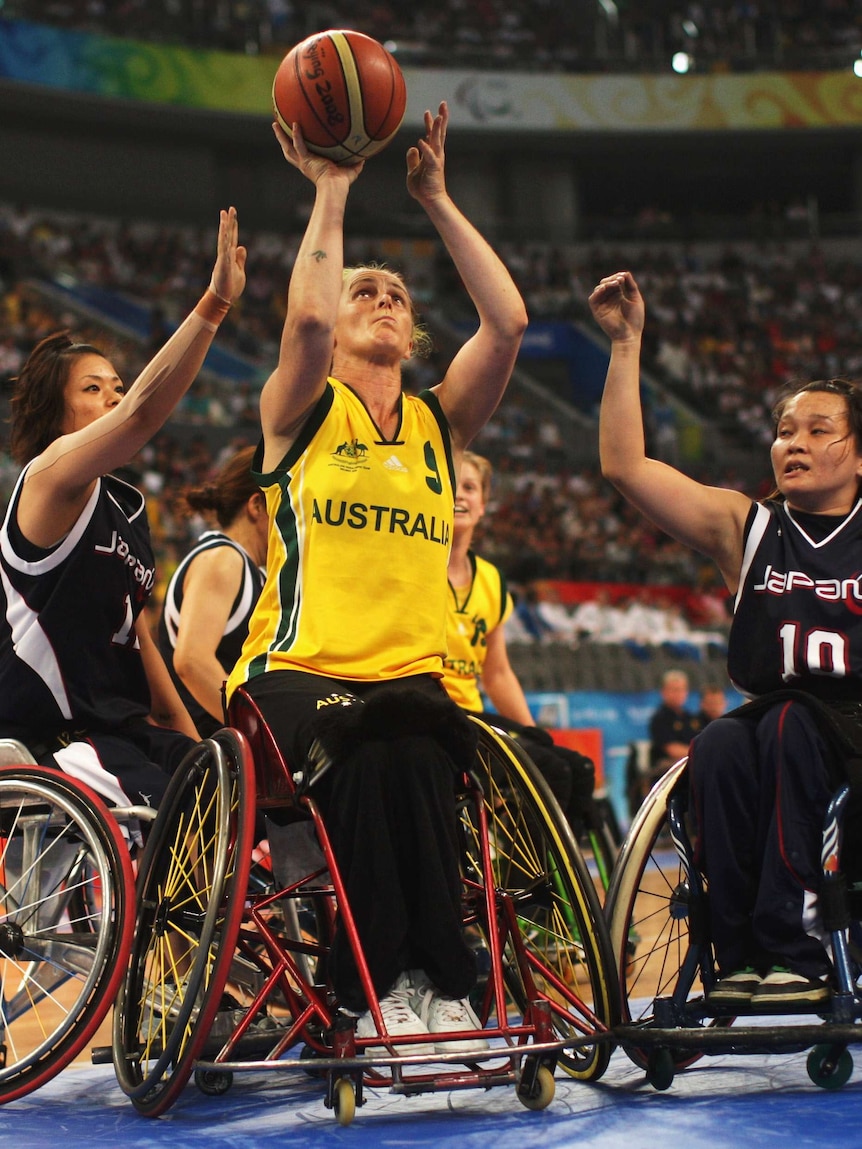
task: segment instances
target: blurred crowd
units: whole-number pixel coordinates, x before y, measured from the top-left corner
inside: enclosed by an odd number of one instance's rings
[[[332,0],[5,0],[4,15],[158,42],[176,42],[249,54],[284,52],[288,47],[322,28],[351,27],[394,45],[403,61],[418,66],[508,68],[548,71],[667,70],[673,53],[686,52],[694,68],[702,71],[849,67],[862,47],[862,2],[858,0],[605,0],[414,0],[409,6],[385,0],[351,0],[350,5]]]
[[[608,271],[629,267],[639,280],[650,314],[643,360],[651,372],[673,395],[744,443],[760,447],[769,436],[769,413],[781,385],[790,380],[862,373],[862,338],[857,319],[862,298],[862,240],[771,240],[721,245],[668,243],[571,245],[501,243],[499,250],[523,293],[531,318],[589,322],[587,300],[593,285]],[[205,279],[210,239],[203,229],[31,211],[0,204],[0,277],[6,281],[5,322],[0,333],[0,375],[12,371],[43,329],[50,330],[55,320],[44,313],[48,301],[25,286],[29,278],[88,285],[138,297],[150,308],[151,338],[119,349],[133,371],[162,340],[164,325],[191,308]],[[284,293],[299,237],[259,233],[249,238],[253,270],[245,298],[226,323],[221,341],[247,364],[247,378],[228,390],[205,383],[183,406],[187,420],[232,426],[255,417],[256,385],[274,355],[283,319]],[[349,244],[348,261],[357,262],[388,248],[416,288],[420,307],[445,307],[455,319],[459,314],[459,284],[440,268],[428,244],[418,245],[424,257],[413,257],[411,245],[354,240]],[[554,454],[553,429],[516,413],[514,430],[493,429],[490,436],[540,439],[533,453],[540,459]],[[439,362],[414,361],[407,378],[415,389],[439,379]],[[507,450],[507,458],[514,466],[519,455]]]
[[[523,293],[532,319],[549,318],[589,321],[587,300],[593,285],[611,270],[632,269],[644,294],[650,318],[645,334],[644,360],[653,375],[700,414],[752,445],[766,445],[771,438],[770,412],[780,387],[788,381],[862,375],[862,332],[857,321],[862,295],[862,243],[855,237],[835,241],[788,240],[726,245],[627,245],[618,251],[603,245],[575,252],[538,245],[503,251]]]
[[[616,251],[604,245],[557,248],[547,245],[502,244],[501,253],[521,286],[532,319],[587,320],[586,299],[600,276],[623,265],[634,269],[650,313],[645,360],[654,376],[709,421],[744,436],[766,467],[765,415],[782,383],[792,378],[860,374],[862,351],[856,318],[862,301],[862,261],[849,240],[836,249],[806,241],[704,247],[651,243]],[[207,277],[211,236],[193,228],[38,211],[0,204],[0,378],[11,379],[30,349],[45,334],[64,326],[107,350],[127,380],[133,379],[174,319],[192,307]],[[542,403],[515,381],[499,411],[474,444],[494,462],[496,473],[488,524],[476,544],[521,589],[554,578],[714,588],[718,577],[712,566],[647,523],[585,462],[584,439],[564,430],[558,408]],[[244,298],[224,325],[219,344],[234,354],[242,376],[228,381],[209,372],[192,390],[168,428],[139,459],[141,479],[150,495],[164,579],[203,524],[185,519],[176,497],[185,485],[199,481],[227,452],[258,439],[257,395],[275,356],[283,319],[284,293],[297,244],[297,236],[247,235],[251,275]],[[383,244],[417,287],[420,308],[458,316],[457,283],[441,278],[433,251],[421,244],[421,261],[409,244]],[[94,310],[74,308],[64,288],[101,289],[138,302],[150,328],[141,335],[106,326]],[[438,382],[446,356],[445,337],[431,360],[414,362],[407,385],[415,389]],[[380,251],[380,244],[354,240],[347,257],[354,262]],[[0,453],[0,489],[7,494],[17,469]],[[728,466],[723,482],[738,487],[744,483]]]

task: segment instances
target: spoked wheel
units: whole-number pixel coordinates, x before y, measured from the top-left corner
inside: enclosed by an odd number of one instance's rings
[[[536,990],[549,1007],[554,1029],[559,1038],[582,1038],[605,1032],[613,1026],[617,995],[609,940],[596,890],[570,828],[547,784],[517,743],[477,719],[479,729],[478,772],[484,795],[495,887],[511,896]],[[611,1042],[603,1040],[562,1050],[557,1063],[573,1077],[583,1080],[597,1079],[606,1069],[611,1053]],[[503,955],[507,986],[516,1010],[526,1012],[529,994],[509,940]],[[467,809],[462,816],[467,838],[466,873],[482,871],[477,828]]]
[[[576,827],[578,844],[593,878],[600,898],[603,904],[610,882],[611,875],[619,852],[619,843],[615,824],[609,806],[607,798],[595,800],[592,808]]]
[[[116,995],[132,942],[134,878],[128,848],[120,827],[98,795],[59,772],[35,766],[0,766],[0,1103],[20,1098],[50,1080],[83,1050],[108,1011]]]
[[[667,810],[672,791],[685,784],[685,759],[674,765],[653,787],[637,814],[625,840],[611,882],[605,908],[619,981],[623,1022],[648,1026],[653,1020],[654,999],[676,995],[681,1004],[702,997],[703,989],[699,979],[691,975],[692,986],[680,988],[680,976],[685,964],[698,956],[693,950],[706,944],[702,902],[693,894],[684,868],[674,851],[668,832]],[[652,1050],[645,1044],[643,1048],[626,1044],[626,1051],[634,1063],[645,1069],[656,1088],[667,1088],[675,1071],[696,1062],[701,1055],[689,1048]],[[731,1017],[708,1021],[713,1027],[730,1025]],[[700,974],[699,965],[695,961],[691,974]]]
[[[194,748],[172,779],[150,832],[138,880],[136,933],[131,956],[115,1014],[113,1046],[115,1070],[121,1086],[142,1114],[155,1117],[166,1111],[184,1087],[210,1031],[229,974],[244,906],[254,832],[254,775],[247,743],[236,731],[224,729]]]

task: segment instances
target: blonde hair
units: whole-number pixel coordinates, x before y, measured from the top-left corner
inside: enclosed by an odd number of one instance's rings
[[[487,458],[468,450],[462,454],[462,465],[467,462],[474,467],[479,474],[483,501],[488,503],[490,496],[493,472],[493,466]]]

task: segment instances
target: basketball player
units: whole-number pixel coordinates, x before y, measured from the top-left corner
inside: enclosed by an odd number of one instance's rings
[[[221,321],[245,287],[245,249],[237,245],[237,218],[233,208],[220,214],[217,258],[210,286],[191,313],[127,391],[110,361],[93,346],[74,343],[64,331],[46,338],[31,352],[16,381],[12,401],[11,453],[24,467],[10,500],[0,535],[0,732],[25,742],[37,759],[84,781],[113,805],[158,804],[170,775],[197,736],[150,634],[143,611],[156,577],[143,494],[110,472],[128,463],[166,419],[194,380]]]
[[[399,274],[374,265],[343,270],[343,219],[348,193],[364,165],[340,166],[307,151],[298,124],[292,139],[273,126],[286,159],[316,186],[314,205],[291,277],[280,359],[261,396],[262,441],[255,462],[256,477],[265,495],[270,519],[267,577],[240,661],[228,681],[228,693],[244,683],[265,713],[287,758],[299,768],[316,738],[326,772],[313,791],[322,803],[387,1029],[394,1036],[474,1029],[477,1023],[466,999],[476,977],[474,956],[462,937],[454,772],[475,761],[472,727],[439,685],[445,648],[446,570],[452,531],[454,483],[463,450],[497,406],[510,376],[526,324],[525,307],[501,260],[456,207],[446,190],[443,155],[449,111],[442,103],[437,114],[425,113],[426,136],[407,152],[407,187],[437,229],[478,312],[478,328],[457,353],[440,384],[414,398],[401,392],[401,366],[426,339],[417,326],[411,296]],[[362,1038],[377,1034],[349,947],[339,930],[334,940],[330,969],[341,1007],[359,1017],[357,1031]],[[430,1042],[399,1045],[399,1052],[428,1052]]]
[[[600,440],[602,471],[636,507],[663,530],[714,560],[736,601],[727,661],[730,679],[752,702],[709,723],[692,744],[689,767],[699,831],[699,855],[708,879],[713,937],[720,977],[708,1000],[713,1007],[765,1012],[816,1009],[829,999],[829,962],[821,937],[817,902],[822,824],[828,801],[842,773],[842,760],[832,747],[839,740],[849,749],[859,729],[843,712],[859,714],[862,683],[862,565],[860,481],[862,474],[862,387],[843,380],[816,381],[787,391],[777,402],[771,459],[776,487],[774,496],[757,503],[737,491],[702,485],[667,465],[646,457],[639,393],[639,358],[645,306],[632,274],[626,270],[603,279],[589,297],[593,315],[611,340],[611,357],[601,409]],[[836,733],[836,725],[850,731],[848,739]]]
[[[189,554],[180,562],[167,587],[159,629],[159,647],[180,696],[201,736],[206,738],[225,724],[221,686],[240,656],[251,616],[263,586],[268,520],[265,502],[249,471],[255,447],[245,447],[230,457],[211,481],[185,491],[185,503],[193,511],[214,513],[221,529],[205,531]]]
[[[523,742],[525,750],[546,779],[572,826],[582,826],[585,818],[594,818],[593,797],[595,774],[594,762],[576,751],[555,745],[549,733],[535,725],[522,686],[509,660],[504,625],[514,606],[502,571],[470,549],[474,533],[485,512],[491,486],[492,465],[485,457],[469,451],[463,454],[455,503],[453,543],[448,565],[447,655],[444,661],[443,685],[451,698],[466,711],[483,714],[481,687],[497,711],[486,718]]]

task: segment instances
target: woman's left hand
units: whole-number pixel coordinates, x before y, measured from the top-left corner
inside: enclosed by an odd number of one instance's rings
[[[238,244],[238,223],[236,209],[232,207],[220,212],[217,258],[212,277],[211,286],[213,291],[225,301],[232,303],[241,296],[246,284],[246,265],[247,251],[245,247]]]
[[[410,194],[421,203],[425,203],[435,198],[446,194],[445,179],[445,141],[449,116],[447,104],[444,100],[440,103],[437,115],[433,117],[430,111],[426,110],[424,116],[426,136],[407,151],[407,187]]]
[[[603,278],[589,297],[589,304],[594,318],[608,337],[613,341],[639,339],[644,327],[645,311],[644,302],[635,280],[631,272],[623,271]]]

